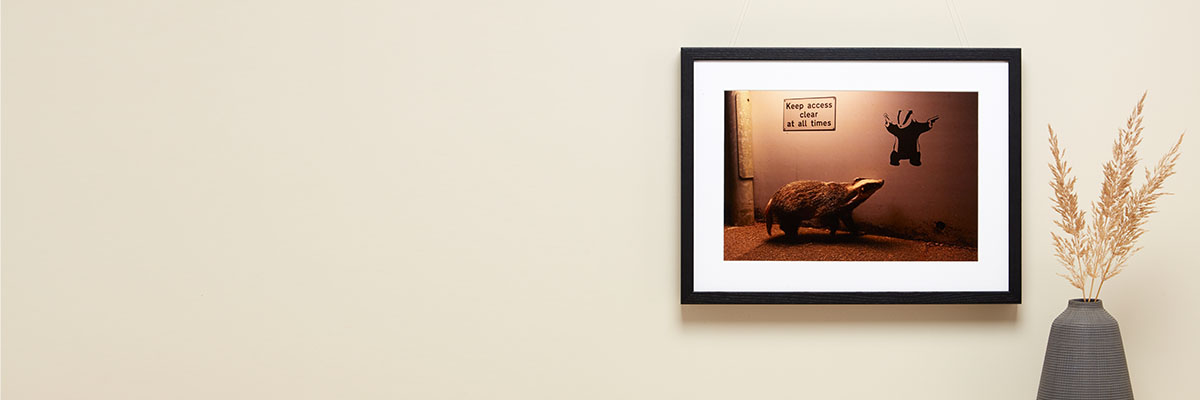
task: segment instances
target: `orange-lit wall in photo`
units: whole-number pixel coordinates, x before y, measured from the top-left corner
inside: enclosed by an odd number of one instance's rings
[[[860,225],[893,235],[975,246],[977,242],[978,198],[978,96],[972,92],[751,91],[750,96],[753,133],[754,189],[754,207],[759,216],[774,192],[787,183],[798,180],[813,180],[847,182],[859,177],[885,179],[886,185],[853,213]],[[833,130],[794,131],[785,126],[785,119],[796,120],[794,110],[785,110],[786,99],[831,97],[836,99],[836,124]],[[919,159],[893,160],[893,153],[903,140],[888,132],[886,121],[905,126],[914,123],[923,123],[936,116],[932,128],[918,137]],[[818,114],[820,119],[828,118],[826,114]]]

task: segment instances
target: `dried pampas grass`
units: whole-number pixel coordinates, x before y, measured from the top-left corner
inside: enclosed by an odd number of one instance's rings
[[[1054,210],[1062,217],[1054,222],[1065,234],[1051,233],[1057,258],[1068,272],[1061,275],[1082,292],[1085,300],[1096,300],[1105,282],[1123,271],[1130,257],[1141,249],[1134,245],[1145,231],[1142,227],[1150,214],[1154,213],[1157,198],[1169,194],[1162,190],[1166,179],[1175,173],[1174,166],[1179,157],[1183,134],[1153,168],[1145,170],[1145,182],[1135,190],[1132,181],[1134,171],[1139,161],[1136,148],[1141,143],[1143,103],[1146,97],[1144,93],[1129,118],[1125,127],[1121,129],[1112,149],[1113,159],[1102,166],[1104,178],[1098,200],[1092,203],[1090,225],[1085,212],[1079,209],[1075,187],[1076,179],[1070,176],[1072,169],[1065,160],[1065,149],[1060,149],[1057,135],[1049,125],[1049,142],[1054,161],[1049,164],[1053,177],[1050,184],[1054,192]]]

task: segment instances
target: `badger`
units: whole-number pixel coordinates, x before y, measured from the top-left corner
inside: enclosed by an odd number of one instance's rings
[[[776,220],[784,234],[793,236],[798,235],[798,230],[801,222],[810,219],[817,219],[830,230],[830,235],[835,235],[840,220],[853,235],[861,234],[851,216],[854,209],[866,200],[884,185],[883,179],[856,178],[853,182],[826,182],[805,180],[788,183],[778,190],[767,203],[764,214],[766,221],[768,236],[772,231],[772,226]]]

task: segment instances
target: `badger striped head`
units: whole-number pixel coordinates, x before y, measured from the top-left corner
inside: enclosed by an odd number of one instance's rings
[[[884,185],[884,180],[880,179],[864,178],[855,178],[854,182],[846,187],[852,196],[848,203],[849,206],[857,206],[867,199]]]

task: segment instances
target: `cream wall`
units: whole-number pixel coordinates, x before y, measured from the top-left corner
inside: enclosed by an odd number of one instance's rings
[[[1058,277],[1049,246],[1050,217],[1045,126],[1053,122],[1078,169],[1084,198],[1093,197],[1110,140],[1143,90],[1149,90],[1143,155],[1155,157],[1184,129],[1197,129],[1200,101],[1198,7],[1195,3],[993,2],[754,2],[498,3],[253,1],[39,1],[3,2],[2,199],[2,390],[3,399],[321,399],[615,398],[1008,399],[1033,397],[1050,322],[1076,293]],[[679,306],[679,55],[680,46],[1011,46],[1024,48],[1024,304],[1017,306]],[[1138,398],[1196,399],[1200,391],[1192,382],[1200,352],[1200,311],[1189,303],[1200,277],[1192,250],[1200,149],[1190,137],[1176,175],[1133,264],[1102,295],[1121,323]]]

